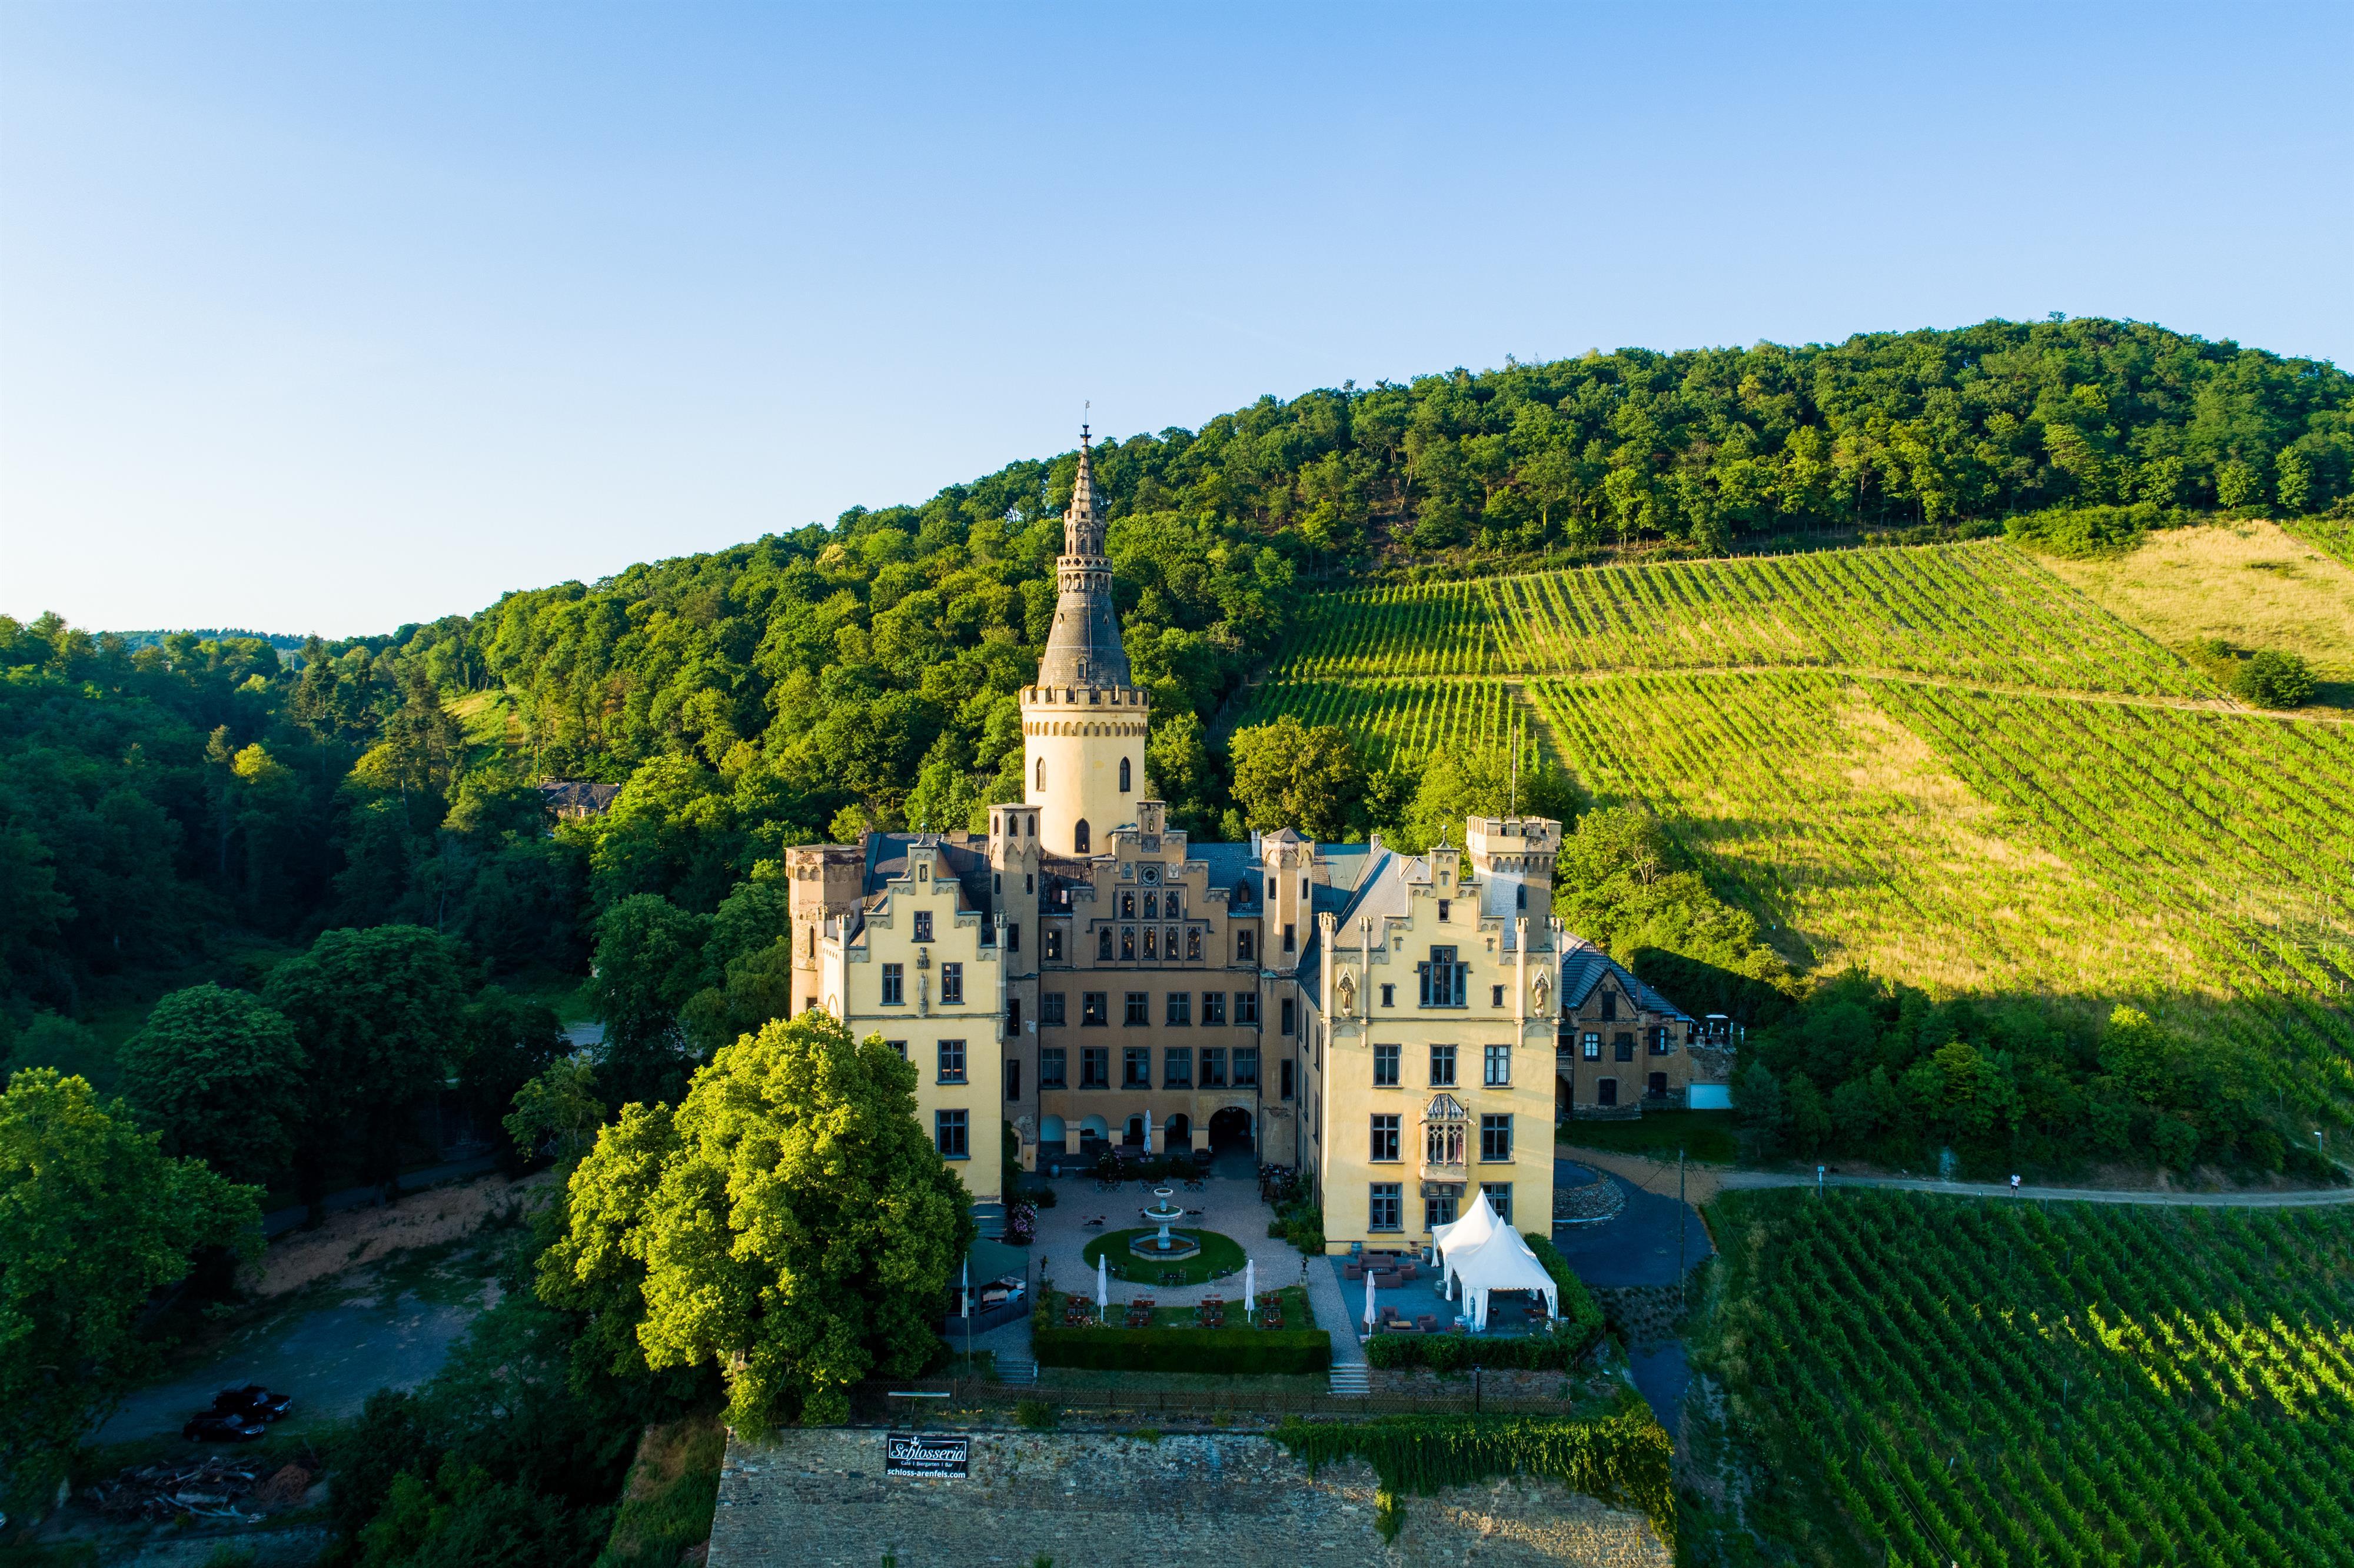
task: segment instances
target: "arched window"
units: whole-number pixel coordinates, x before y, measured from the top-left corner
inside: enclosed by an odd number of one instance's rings
[[[1516,908],[1525,909],[1527,906],[1527,891],[1524,885],[1516,888]]]
[[[1045,770],[1043,757],[1037,760],[1035,767],[1035,788],[1043,792],[1045,787]]]
[[[1090,832],[1087,822],[1084,820],[1079,820],[1074,826],[1074,840],[1075,853],[1083,854],[1090,852]]]
[[[1122,758],[1119,762],[1119,788],[1121,792],[1129,792],[1131,788],[1131,769],[1129,758]]]

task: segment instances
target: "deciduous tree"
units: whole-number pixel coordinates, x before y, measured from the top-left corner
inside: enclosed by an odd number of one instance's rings
[[[303,1075],[310,1063],[289,1021],[251,994],[207,984],[170,993],[160,1001],[122,1054],[123,1092],[145,1125],[161,1132],[164,1151],[176,1157],[196,1158],[230,1180],[260,1181],[282,1170],[293,1150],[304,1107]]]
[[[847,1387],[873,1372],[907,1375],[920,1369],[936,1342],[932,1322],[974,1230],[965,1192],[916,1118],[915,1070],[876,1036],[858,1043],[830,1015],[811,1012],[723,1047],[677,1107],[628,1106],[567,1183],[567,1231],[542,1258],[539,1292],[551,1304],[592,1314],[595,1332],[619,1367],[717,1364],[728,1383],[730,1424],[756,1431],[779,1417],[827,1423],[847,1416]]]

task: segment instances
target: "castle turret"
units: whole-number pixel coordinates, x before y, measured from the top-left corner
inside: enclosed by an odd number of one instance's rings
[[[1143,770],[1150,694],[1133,684],[1118,628],[1110,563],[1103,552],[1107,523],[1095,493],[1089,441],[1084,429],[1078,467],[1066,524],[1066,549],[1058,563],[1059,599],[1036,683],[1020,694],[1025,738],[1025,802],[1038,808],[1042,844],[1050,854],[1091,854],[1107,847],[1110,832],[1138,823],[1138,804],[1148,793]]]

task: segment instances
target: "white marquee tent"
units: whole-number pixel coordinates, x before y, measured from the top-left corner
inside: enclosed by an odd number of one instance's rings
[[[1543,1292],[1551,1316],[1559,1317],[1557,1284],[1521,1235],[1497,1215],[1484,1192],[1479,1193],[1469,1212],[1457,1221],[1434,1228],[1432,1245],[1451,1299],[1459,1285],[1464,1294],[1474,1330],[1486,1330],[1490,1293],[1495,1290],[1528,1290]]]

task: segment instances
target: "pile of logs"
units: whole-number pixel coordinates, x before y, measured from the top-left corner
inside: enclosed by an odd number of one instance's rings
[[[185,1516],[247,1521],[258,1516],[238,1510],[235,1503],[253,1489],[261,1472],[260,1466],[217,1455],[197,1461],[175,1464],[157,1464],[124,1468],[114,1479],[90,1487],[86,1495],[98,1510],[114,1518],[167,1520]]]

